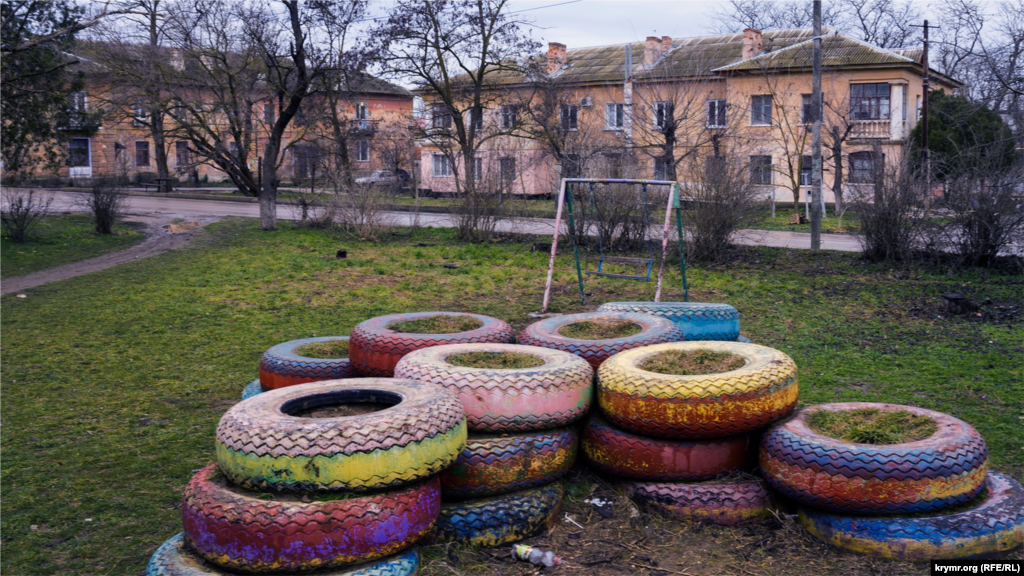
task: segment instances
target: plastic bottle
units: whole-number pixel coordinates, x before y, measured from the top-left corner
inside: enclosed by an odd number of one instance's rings
[[[528,561],[534,564],[543,565],[547,567],[553,567],[562,563],[562,559],[554,554],[552,551],[545,551],[523,544],[514,545],[513,552],[513,557],[520,560]]]

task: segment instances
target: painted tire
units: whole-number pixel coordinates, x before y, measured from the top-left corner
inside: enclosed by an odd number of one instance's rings
[[[751,470],[756,466],[758,443],[757,437],[752,434],[743,434],[724,438],[710,439],[675,440],[648,437],[634,434],[614,428],[598,415],[589,419],[582,433],[581,444],[582,450],[591,466],[600,471],[622,477],[644,480],[673,481],[684,480],[703,480],[742,470]]]
[[[679,341],[683,338],[682,329],[671,320],[645,314],[610,312],[593,312],[552,317],[529,325],[520,333],[518,340],[520,344],[542,347],[565,351],[584,358],[596,369],[608,358],[622,351],[658,343]],[[624,337],[599,340],[589,340],[568,338],[558,333],[560,329],[571,324],[599,319],[612,319],[632,322],[641,326],[642,330],[636,334]]]
[[[341,340],[348,341],[349,337],[339,336],[319,337],[294,340],[273,346],[264,353],[259,364],[259,378],[265,390],[277,389],[298,384],[328,380],[355,378],[357,374],[351,361],[347,358],[338,358],[326,359],[301,356],[294,351],[298,348],[308,344]]]
[[[884,516],[850,516],[820,511],[808,508],[799,510],[799,521],[806,530],[825,542],[860,553],[899,560],[923,561],[993,556],[1020,548],[1024,543],[1024,490],[1018,482],[1005,474],[990,472],[987,477],[987,494],[984,500],[966,509],[959,509],[949,512],[937,511],[931,516],[902,517]]]
[[[798,392],[796,365],[789,356],[777,350],[763,346],[733,342],[705,341],[661,344],[623,352],[606,361],[598,371],[597,401],[610,422],[621,428],[644,435],[675,438],[711,438],[735,435],[757,430],[785,416],[795,408]],[[642,370],[638,366],[651,356],[669,350],[695,351],[700,350],[729,353],[746,359],[746,365],[736,370],[714,374],[686,376],[663,374]]]
[[[189,550],[184,541],[184,533],[179,533],[168,540],[158,548],[151,558],[146,571],[146,576],[229,576],[231,575],[211,565]],[[347,568],[319,571],[315,573],[319,576],[414,576],[418,573],[419,561],[418,550],[412,548],[394,556],[377,561]]]
[[[937,510],[972,500],[983,487],[987,471],[987,447],[979,433],[964,421],[942,413],[915,407],[872,403],[834,403],[803,408],[792,418],[769,429],[762,439],[759,460],[766,480],[772,488],[803,504],[827,510],[865,514],[892,514]],[[815,433],[807,425],[806,420],[813,412],[821,410],[851,410],[860,408],[875,408],[885,411],[901,410],[932,418],[939,426],[931,437],[915,442],[887,445],[874,445],[842,441]]]
[[[736,308],[728,304],[681,302],[608,302],[596,309],[600,312],[626,312],[648,314],[664,317],[678,324],[684,331],[684,340],[714,340],[735,341],[740,333],[740,316]]]
[[[504,321],[483,315],[447,312],[422,312],[388,315],[369,319],[357,325],[350,335],[350,358],[359,373],[368,376],[393,377],[397,362],[407,354],[416,350],[441,345],[463,343],[514,343],[515,335],[513,329]],[[429,334],[403,333],[390,330],[388,326],[401,322],[441,316],[469,316],[482,322],[482,326],[471,331],[443,334]]]
[[[731,480],[724,479],[693,483],[663,482],[623,482],[622,486],[630,498],[647,509],[674,519],[731,526],[757,522],[770,516],[771,498],[767,486],[759,479]]]
[[[241,399],[245,400],[263,392],[262,384],[258,378],[252,381],[244,387],[241,395]]]
[[[505,493],[550,483],[562,477],[572,466],[576,459],[578,447],[578,433],[572,427],[553,430],[521,433],[501,436],[470,434],[465,447],[454,464],[441,474],[441,491],[446,499],[474,498]]]
[[[221,470],[230,481],[241,487],[256,491],[271,490],[303,491],[326,490],[366,491],[415,481],[440,471],[454,461],[464,445],[467,433],[462,407],[455,395],[437,386],[408,380],[361,378],[299,385],[266,392],[242,402],[229,409],[221,419],[216,432],[216,451]],[[289,413],[317,406],[353,402],[378,402],[392,404],[388,409],[359,415],[323,418],[292,417]]]
[[[544,487],[511,493],[489,498],[443,504],[436,529],[437,537],[442,540],[452,540],[468,544],[484,546],[498,546],[518,541],[538,534],[553,524],[561,510],[564,492],[561,482],[557,481]]]
[[[407,548],[427,534],[433,526],[440,511],[440,483],[437,477],[405,487],[346,499],[308,502],[268,500],[229,485],[214,464],[201,470],[185,487],[182,508],[185,540],[191,550],[211,563],[225,569],[250,573],[262,573],[329,568],[379,559]]]
[[[509,344],[454,344],[418,350],[402,358],[395,367],[395,376],[440,385],[457,395],[464,406],[470,430],[496,432],[535,430],[564,426],[580,419],[590,409],[593,393],[593,369],[586,361],[570,353],[538,347]],[[468,352],[514,352],[533,355],[544,360],[543,366],[521,369],[486,369],[457,366],[447,362],[447,357]]]
[[[735,341],[742,343],[752,343],[752,341],[748,338],[744,336],[738,336]]]

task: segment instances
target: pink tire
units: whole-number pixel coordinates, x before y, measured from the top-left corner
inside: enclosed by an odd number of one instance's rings
[[[608,358],[622,351],[654,344],[674,342],[684,339],[684,331],[671,319],[645,314],[614,312],[593,312],[552,317],[534,323],[528,326],[520,333],[518,340],[520,344],[543,347],[572,353],[586,360],[596,369]],[[597,320],[617,320],[635,323],[643,328],[639,333],[623,337],[595,340],[577,339],[564,336],[558,331],[571,324]]]
[[[622,486],[633,501],[651,511],[679,520],[730,526],[755,523],[770,516],[771,498],[766,484],[761,479],[749,478],[745,479],[724,479],[693,483],[673,482],[623,482]]]
[[[593,369],[584,359],[566,352],[531,346],[495,344],[452,344],[422,349],[410,353],[400,360],[395,369],[395,377],[440,385],[456,395],[463,404],[470,430],[492,432],[528,431],[560,427],[579,420],[589,409],[593,395]],[[447,357],[470,352],[511,352],[532,355],[544,361],[543,365],[531,368],[511,369],[469,368],[447,363]]]

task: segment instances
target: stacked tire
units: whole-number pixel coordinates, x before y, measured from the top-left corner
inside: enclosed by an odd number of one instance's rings
[[[740,335],[740,315],[736,308],[728,304],[716,303],[625,301],[603,303],[596,311],[601,312],[618,312],[647,314],[666,318],[676,323],[683,331],[685,341],[706,341],[710,340],[733,341],[742,341]]]
[[[411,547],[433,529],[441,512],[439,473],[452,463],[464,447],[467,433],[464,412],[458,398],[440,387],[409,380],[360,378],[293,385],[259,394],[227,410],[216,431],[217,462],[199,471],[185,487],[182,509],[184,531],[156,550],[146,573],[152,576],[183,576],[301,571],[334,576],[412,575],[418,571],[418,555]]]
[[[587,361],[570,353],[537,347],[499,343],[468,343],[437,346],[410,352],[397,362],[394,376],[439,385],[455,395],[464,404],[469,430],[468,442],[451,467],[441,474],[442,509],[436,532],[441,539],[491,546],[505,544],[533,536],[551,525],[561,508],[564,493],[560,478],[572,467],[578,453],[578,432],[573,425],[587,413],[593,398],[593,370]],[[528,368],[477,368],[458,365],[449,360],[454,356],[477,353],[500,355],[508,353],[532,357],[540,365]]]
[[[317,358],[304,355],[301,351],[304,346],[334,342],[349,342],[348,336],[329,336],[308,338],[289,341],[273,346],[262,355],[258,369],[258,377],[243,388],[242,401],[268,390],[272,390],[300,384],[320,381],[353,378],[358,376],[354,366],[346,355],[335,358]]]
[[[771,428],[763,437],[759,456],[762,470],[772,488],[800,504],[799,520],[807,531],[826,542],[861,553],[900,560],[938,560],[995,555],[1024,545],[1024,489],[1012,477],[987,470],[987,448],[981,435],[966,422],[945,414],[915,407],[870,403],[838,403],[813,406],[800,410],[794,417]],[[815,432],[808,423],[813,414],[823,411],[847,411],[869,409],[885,412],[900,411],[931,419],[937,428],[928,438],[897,444],[868,444],[843,441]]]
[[[593,468],[619,478],[626,493],[643,506],[677,519],[731,525],[757,521],[769,515],[769,492],[763,481],[751,473],[755,468],[760,430],[794,410],[798,393],[796,366],[792,359],[778,350],[747,343],[721,341],[669,342],[617,353],[602,364],[597,373],[597,395],[599,411],[586,425],[582,440],[583,451]],[[652,357],[668,351],[691,352],[706,351],[731,354],[745,361],[740,368],[722,373],[684,376],[652,372],[639,367]]]

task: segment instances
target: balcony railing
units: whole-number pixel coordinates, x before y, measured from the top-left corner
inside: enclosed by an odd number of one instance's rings
[[[370,135],[374,133],[378,130],[380,120],[361,120],[358,119],[349,121],[349,131],[355,135]]]
[[[851,133],[851,138],[856,139],[889,139],[891,127],[889,118],[883,120],[860,120],[854,121],[853,129]]]

